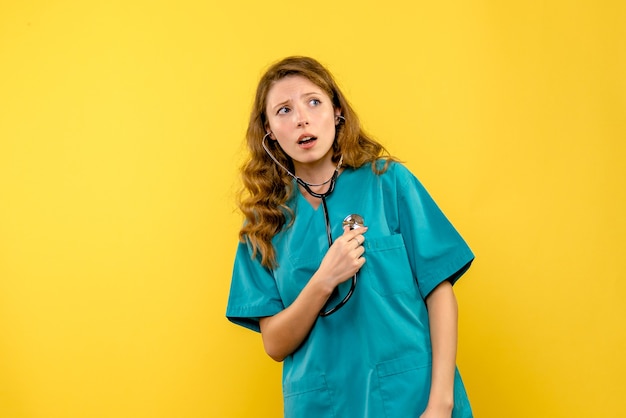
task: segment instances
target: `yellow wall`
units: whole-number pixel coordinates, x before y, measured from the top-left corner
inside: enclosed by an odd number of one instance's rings
[[[461,309],[459,361],[477,417],[616,417],[625,411],[626,291],[623,263],[626,246],[626,28],[626,4],[621,0],[512,2],[496,0],[468,2],[396,1],[240,2],[218,1],[1,1],[0,6],[0,418],[126,418],[275,417],[281,414],[280,367],[264,355],[259,336],[227,323],[224,313],[239,219],[234,203],[243,134],[255,84],[262,70],[272,61],[290,54],[311,54],[330,66],[363,119],[365,126],[420,177],[478,254],[476,264],[456,289]]]

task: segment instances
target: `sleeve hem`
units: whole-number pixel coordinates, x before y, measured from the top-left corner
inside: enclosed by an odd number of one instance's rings
[[[278,304],[272,304],[272,305],[261,307],[243,307],[236,309],[229,309],[226,313],[227,319],[233,323],[244,327],[253,331],[260,332],[259,319],[263,317],[272,316],[281,311],[284,308]]]
[[[464,248],[455,255],[449,263],[425,274],[420,279],[420,292],[424,299],[440,284],[445,280],[449,280],[453,286],[458,280],[469,268],[474,259],[474,255],[469,248]]]

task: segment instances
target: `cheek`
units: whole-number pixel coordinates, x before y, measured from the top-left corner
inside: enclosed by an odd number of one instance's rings
[[[274,124],[270,125],[270,126],[272,134],[268,137],[280,143],[284,141],[282,140],[289,137],[288,131],[287,133],[285,129],[285,128],[279,124]]]
[[[284,125],[278,117],[269,117],[267,120],[267,124],[272,131],[279,130],[280,130],[282,125]]]
[[[283,129],[281,129],[281,126],[276,124],[272,124],[274,125],[270,125],[272,134],[271,137],[274,141],[275,140],[282,138],[283,134]]]

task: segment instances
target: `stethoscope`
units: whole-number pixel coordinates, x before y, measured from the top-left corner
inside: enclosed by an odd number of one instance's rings
[[[268,132],[262,139],[262,146],[269,157],[292,177],[313,197],[321,199],[323,210],[328,244],[329,248],[333,245],[333,240],[326,198],[334,191],[336,182],[343,160],[343,156],[341,156],[333,174],[329,180],[319,184],[312,184],[306,182],[294,174],[279,162],[268,149],[265,140],[272,132]],[[336,312],[347,303],[347,301],[351,298],[357,283],[357,273],[352,278],[350,289],[347,294],[338,304],[331,308],[324,307],[320,313],[320,316],[324,317],[332,314]],[[356,229],[364,226],[364,221],[363,217],[357,214],[352,214],[343,219],[342,226],[348,226],[350,230]],[[310,187],[320,186],[330,183],[327,191],[323,193],[314,192]],[[338,292],[336,287],[330,296],[329,300],[333,299]]]

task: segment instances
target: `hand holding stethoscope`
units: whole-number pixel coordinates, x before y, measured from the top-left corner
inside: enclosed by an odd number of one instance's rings
[[[334,241],[322,261],[318,270],[326,276],[329,276],[333,283],[334,287],[344,282],[356,274],[366,261],[362,256],[365,251],[363,245],[365,238],[363,234],[367,231],[367,228],[360,228],[352,230],[344,226],[344,233]]]
[[[349,291],[341,301],[335,307],[328,309],[323,309],[320,315],[325,316],[332,314],[342,307],[349,299],[354,291],[357,280],[357,273],[366,261],[363,255],[365,250],[363,246],[365,239],[364,233],[368,230],[363,223],[363,218],[359,215],[354,214],[346,217],[343,222],[344,234],[333,242],[329,235],[329,249],[322,261],[318,270],[324,277],[328,277],[334,289],[330,299],[338,293],[337,288],[340,284],[352,277],[352,284]]]

